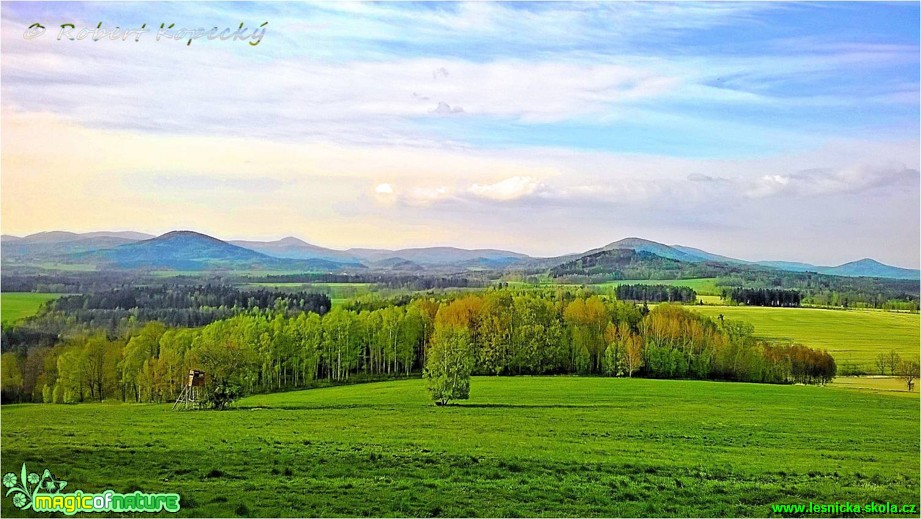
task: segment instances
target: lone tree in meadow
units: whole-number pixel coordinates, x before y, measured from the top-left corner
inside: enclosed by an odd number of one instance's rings
[[[469,399],[470,377],[474,363],[472,344],[470,333],[466,328],[454,326],[437,327],[427,354],[424,376],[433,400],[438,406],[446,405],[452,400]]]
[[[920,367],[918,362],[912,361],[904,361],[899,364],[898,373],[906,382],[909,391],[912,391],[914,387],[914,382],[917,377],[918,379]]]

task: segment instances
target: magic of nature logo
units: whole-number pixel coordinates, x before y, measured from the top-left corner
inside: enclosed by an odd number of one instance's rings
[[[7,488],[6,497],[12,496],[13,505],[23,510],[31,509],[36,512],[51,513],[55,512],[71,515],[78,513],[95,512],[112,513],[159,512],[164,511],[177,513],[180,508],[180,496],[175,493],[160,494],[137,492],[122,494],[109,490],[99,493],[85,493],[79,490],[69,493],[62,492],[68,483],[58,479],[46,468],[42,474],[28,471],[24,463],[19,475],[12,472],[5,474],[2,479],[3,486]]]

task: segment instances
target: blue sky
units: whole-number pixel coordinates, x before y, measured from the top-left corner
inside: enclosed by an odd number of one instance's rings
[[[919,266],[919,3],[910,3],[484,3],[232,3],[137,3],[3,3],[3,232],[21,234],[54,228],[89,230],[120,227],[157,233],[186,226],[227,238],[277,238],[291,234],[325,246],[425,246],[503,247],[549,256],[594,247],[632,234],[750,259],[789,259],[835,264],[868,256],[905,266]],[[223,41],[159,42],[149,33],[140,41],[55,41],[56,27],[64,22],[93,27],[101,21],[105,27],[174,22],[188,28],[269,24],[260,45]],[[37,218],[27,209],[36,197],[53,198],[61,210]],[[22,31],[36,21],[50,28],[40,39],[24,40]],[[46,153],[33,150],[32,139],[42,139]],[[228,161],[226,149],[249,158]],[[69,156],[69,173],[59,170]]]

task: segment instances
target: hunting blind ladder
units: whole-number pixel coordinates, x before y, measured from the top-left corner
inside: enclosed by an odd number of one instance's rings
[[[200,400],[202,388],[205,384],[206,376],[205,372],[197,370],[191,369],[188,374],[187,381],[172,408],[174,410],[178,408],[181,409],[200,408],[202,404]]]

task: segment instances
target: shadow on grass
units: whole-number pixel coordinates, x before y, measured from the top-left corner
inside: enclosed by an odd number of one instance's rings
[[[614,404],[596,404],[592,403],[588,404],[515,404],[493,403],[480,404],[476,403],[452,403],[447,407],[462,408],[497,408],[501,409],[505,408],[512,409],[585,409],[612,408],[625,408],[630,406]]]
[[[476,409],[577,409],[628,408],[628,405],[610,403],[600,404],[518,404],[498,403],[471,403],[453,402],[445,406],[437,406],[433,403],[412,405],[402,404],[398,405],[390,404],[339,404],[317,405],[289,404],[271,405],[264,406],[254,405],[242,407],[231,407],[225,410],[230,412],[284,410],[335,410],[368,409],[391,410],[414,408]]]
[[[229,408],[224,411],[232,412],[253,411],[296,410],[338,410],[361,409],[371,409],[394,410],[407,407],[404,405],[382,404],[340,404],[318,405],[293,404],[263,405],[250,405],[241,407],[235,406]]]

